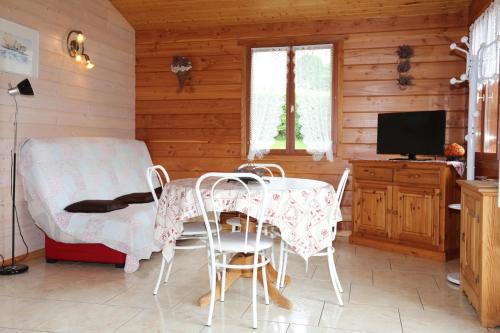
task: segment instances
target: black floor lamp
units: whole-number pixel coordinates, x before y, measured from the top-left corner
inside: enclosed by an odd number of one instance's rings
[[[34,93],[28,78],[19,83],[16,87],[13,87],[9,84],[8,94],[12,96],[14,100],[16,109],[14,119],[14,142],[11,154],[12,163],[11,174],[11,184],[12,206],[12,254],[11,265],[0,267],[0,275],[11,275],[23,273],[27,271],[29,267],[26,265],[15,263],[15,229],[17,214],[15,199],[16,189],[17,145],[18,112],[18,106],[16,98],[16,95],[34,95]]]

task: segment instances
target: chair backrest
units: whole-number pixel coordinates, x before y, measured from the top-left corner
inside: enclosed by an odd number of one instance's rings
[[[160,165],[155,165],[148,168],[147,167],[146,174],[147,182],[150,190],[152,194],[154,200],[157,206],[159,205],[159,199],[157,196],[154,185],[154,181],[156,178],[159,182],[161,187],[163,188],[164,186],[164,180],[162,179],[165,179],[165,183],[169,183],[170,181],[169,175],[164,167]]]
[[[241,198],[246,198],[246,207],[239,206],[240,210],[246,212],[246,223],[244,243],[246,249],[248,246],[248,239],[250,218],[250,214],[257,218],[257,222],[255,248],[249,252],[254,252],[259,247],[265,210],[268,200],[268,193],[267,186],[262,178],[252,173],[231,173],[211,172],[203,175],[196,181],[196,194],[199,205],[201,209],[208,235],[210,252],[213,254],[215,248],[213,239],[210,221],[215,221],[217,242],[220,251],[221,247],[219,223],[220,207],[218,200],[227,200],[226,196],[217,197],[217,188],[228,181],[233,181],[236,186],[241,186],[242,189]],[[255,180],[259,189],[251,188],[239,178],[251,178]],[[211,177],[212,182],[208,192],[202,193],[202,185]],[[209,220],[207,207],[209,203],[213,212],[213,220]],[[261,193],[260,201],[256,202],[254,194]]]
[[[343,173],[341,177],[338,185],[336,191],[337,203],[338,207],[340,207],[344,192],[348,179],[350,171],[350,169],[346,168]]]
[[[340,207],[344,192],[350,171],[350,169],[346,168],[343,173],[341,177],[338,185],[336,191],[336,207],[334,208],[334,212],[341,208]],[[335,224],[332,231],[333,235],[333,239],[335,239],[337,231],[337,225]]]
[[[265,171],[269,173],[271,177],[275,177],[272,171],[272,168],[277,169],[280,173],[281,178],[285,178],[285,172],[283,168],[280,165],[271,163],[244,163],[238,167],[238,171],[246,167],[251,167],[254,169],[260,169]]]

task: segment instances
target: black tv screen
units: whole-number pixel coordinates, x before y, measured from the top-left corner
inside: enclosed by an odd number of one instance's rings
[[[444,110],[435,111],[413,112],[379,114],[378,119],[377,142],[377,154],[395,154],[408,155],[410,159],[414,159],[416,155],[443,155],[445,140],[446,115]]]

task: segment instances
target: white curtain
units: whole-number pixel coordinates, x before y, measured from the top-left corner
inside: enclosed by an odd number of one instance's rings
[[[332,127],[332,66],[333,44],[321,45],[301,46],[293,47],[294,54],[295,94],[295,107],[297,123],[307,152],[312,154],[314,160],[321,160],[325,154],[328,161],[333,161],[332,137],[331,139]]]
[[[499,79],[500,67],[500,0],[495,0],[493,4],[470,26],[471,46],[472,53],[479,56],[479,69],[478,82],[480,86],[486,83],[496,81]]]
[[[250,119],[250,146],[248,159],[254,161],[255,157],[262,158],[264,154],[268,153],[278,134],[278,128],[286,96],[287,79],[288,57],[289,47],[281,47],[279,48],[255,48],[251,50],[251,64]]]

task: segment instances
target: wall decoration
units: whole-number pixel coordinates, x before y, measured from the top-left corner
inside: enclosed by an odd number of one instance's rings
[[[38,31],[31,29],[10,21],[0,18],[0,72],[6,72],[13,73],[34,78],[38,78],[39,39],[39,35]]]
[[[408,45],[400,45],[396,52],[399,58],[397,69],[399,76],[397,81],[400,88],[403,90],[412,85],[413,77],[408,74],[411,68],[410,58],[414,56],[414,51],[412,47]]]
[[[188,57],[180,56],[174,56],[173,59],[171,67],[171,71],[176,74],[178,80],[179,86],[179,92],[183,90],[185,85],[189,78],[189,72],[192,68],[191,62],[189,58]]]

